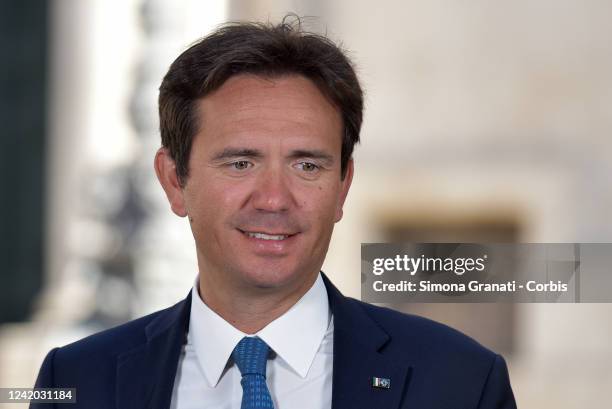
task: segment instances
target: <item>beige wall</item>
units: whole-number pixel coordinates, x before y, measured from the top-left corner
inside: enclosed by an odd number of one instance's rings
[[[356,152],[356,174],[343,220],[337,227],[324,268],[347,294],[359,297],[360,242],[385,241],[384,220],[471,220],[476,214],[517,223],[520,242],[612,242],[612,137],[612,48],[611,3],[598,1],[517,1],[513,2],[399,1],[361,2],[343,0],[318,4],[318,10],[308,9],[321,17],[314,29],[330,33],[350,50],[366,90],[366,112],[361,145]],[[526,304],[515,306],[515,352],[508,358],[513,384],[520,408],[576,408],[609,406],[612,356],[612,304],[558,305]],[[291,6],[296,10],[308,7],[308,2],[267,2],[266,6],[254,1],[233,9],[234,18],[249,19],[280,15]]]

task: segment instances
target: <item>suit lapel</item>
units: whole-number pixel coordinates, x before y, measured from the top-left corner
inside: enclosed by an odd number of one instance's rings
[[[324,274],[322,275],[326,286],[331,308],[334,318],[334,346],[332,400],[332,409],[348,409],[367,408],[396,409],[401,405],[404,392],[407,388],[412,370],[411,366],[406,363],[398,363],[384,354],[384,347],[392,341],[388,334],[356,303],[343,296]],[[390,380],[390,388],[375,387],[372,383],[373,377]]]
[[[117,373],[116,396],[118,409],[166,409],[170,406],[174,381],[180,355],[188,329],[191,298],[191,292],[187,298],[169,309],[163,312],[145,328],[146,338],[146,343],[137,348],[119,356],[117,360]]]

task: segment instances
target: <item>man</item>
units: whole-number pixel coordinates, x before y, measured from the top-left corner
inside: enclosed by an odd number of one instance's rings
[[[76,387],[78,408],[331,408],[516,408],[504,359],[449,327],[344,297],[321,271],[334,225],[340,218],[353,176],[352,150],[359,137],[363,104],[361,89],[351,64],[339,48],[326,39],[285,23],[276,26],[257,24],[228,24],[186,50],[171,66],[160,87],[159,105],[162,145],[155,158],[155,171],[174,213],[189,220],[196,245],[199,275],[189,297],[172,307],[51,351],[44,361],[36,385],[40,387]]]

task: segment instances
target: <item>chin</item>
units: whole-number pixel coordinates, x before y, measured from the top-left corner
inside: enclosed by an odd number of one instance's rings
[[[272,289],[287,286],[296,283],[300,277],[304,278],[304,274],[291,270],[268,268],[263,268],[255,271],[245,272],[244,275],[245,279],[249,284],[262,289],[268,288]]]

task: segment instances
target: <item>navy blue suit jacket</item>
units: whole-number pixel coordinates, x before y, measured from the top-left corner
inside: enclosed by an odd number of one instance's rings
[[[506,365],[502,357],[486,349],[470,338],[444,325],[422,318],[371,305],[343,296],[323,274],[334,319],[334,343],[332,409],[400,409],[507,409],[516,408]],[[36,383],[37,387],[76,387],[77,404],[65,406],[74,409],[114,408],[119,409],[169,409],[178,362],[188,327],[191,297],[186,299],[169,308],[91,336],[69,345],[51,350],[43,363]],[[372,377],[390,379],[390,388],[376,388],[372,386]],[[33,405],[37,408],[54,407],[49,404]]]

